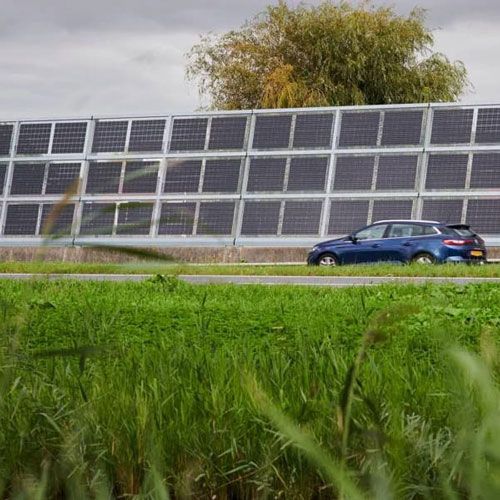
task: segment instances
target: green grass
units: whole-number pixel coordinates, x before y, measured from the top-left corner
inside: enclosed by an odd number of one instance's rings
[[[302,276],[398,276],[461,277],[500,277],[500,264],[491,264],[483,266],[457,265],[452,264],[435,266],[378,264],[372,265],[343,266],[331,268],[315,266],[297,265],[207,265],[151,263],[117,264],[54,262],[35,261],[31,262],[7,262],[0,263],[0,273],[38,273],[61,274],[69,273],[110,274],[162,274],[169,275],[192,274],[247,275]]]
[[[284,287],[189,286],[174,279],[158,277],[143,283],[20,282],[0,281],[0,496],[12,498],[74,497],[209,498],[366,498],[499,498],[500,434],[497,343],[500,339],[500,287],[491,283],[464,287],[427,285],[419,287],[386,285],[367,289],[339,289]]]

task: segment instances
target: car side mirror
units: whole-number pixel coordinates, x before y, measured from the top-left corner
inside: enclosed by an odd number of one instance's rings
[[[350,241],[354,244],[356,244],[358,240],[355,235],[352,234],[348,236],[348,240]]]

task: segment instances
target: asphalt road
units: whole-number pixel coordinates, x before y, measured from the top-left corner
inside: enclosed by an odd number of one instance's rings
[[[454,278],[436,277],[351,277],[345,276],[341,277],[331,276],[250,276],[228,275],[181,275],[177,278],[192,284],[234,284],[243,285],[247,284],[278,285],[328,286],[333,287],[360,286],[366,286],[387,283],[412,283],[416,284],[429,283],[452,283],[460,285],[480,283],[484,282],[500,284],[500,278],[474,278],[458,277]],[[74,279],[84,281],[140,282],[152,277],[152,275],[144,274],[137,275],[127,274],[54,274],[50,275],[42,274],[23,274],[7,273],[0,275],[0,279],[13,279],[26,280],[39,278],[52,280],[65,279]]]

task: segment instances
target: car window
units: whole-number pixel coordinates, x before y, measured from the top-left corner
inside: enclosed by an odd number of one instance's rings
[[[384,224],[372,226],[357,232],[355,236],[358,240],[377,239],[382,239],[388,225]]]
[[[394,238],[409,237],[422,236],[424,233],[424,226],[416,224],[412,224],[402,223],[400,224],[392,224],[389,230],[387,238]]]
[[[432,226],[422,226],[423,230],[423,235],[433,235],[437,234],[437,233],[436,229]]]

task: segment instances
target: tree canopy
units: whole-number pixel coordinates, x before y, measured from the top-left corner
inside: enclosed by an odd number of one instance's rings
[[[433,51],[434,40],[432,32],[425,26],[425,11],[416,8],[407,16],[398,15],[392,7],[375,7],[370,1],[354,6],[347,2],[335,3],[328,0],[316,6],[301,5],[292,9],[283,0],[267,9],[238,29],[221,34],[204,36],[188,53],[187,77],[198,84],[201,95],[209,99],[210,107],[216,109],[282,108],[291,107],[456,101],[469,85],[465,66],[460,62],[452,62],[444,55]]]

